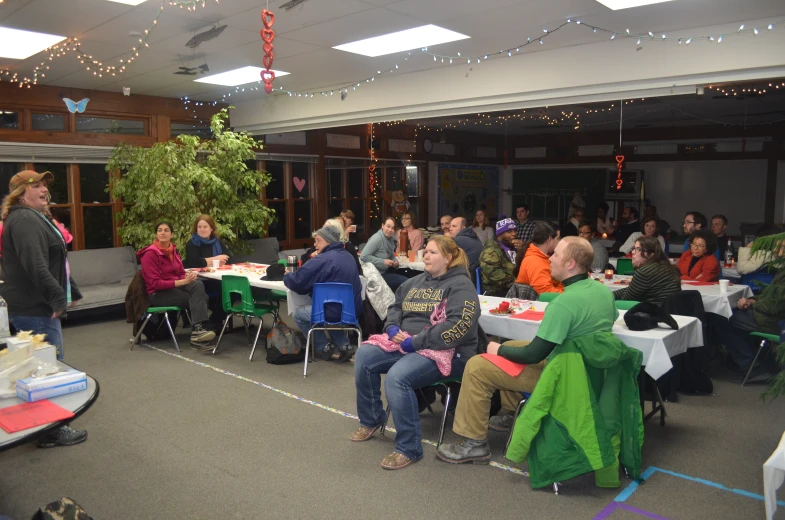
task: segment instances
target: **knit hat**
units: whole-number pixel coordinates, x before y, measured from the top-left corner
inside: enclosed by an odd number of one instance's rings
[[[335,243],[340,241],[340,230],[339,230],[333,226],[326,226],[315,231],[312,236],[315,238],[316,234],[321,237],[329,244]]]
[[[510,218],[505,218],[500,220],[496,224],[496,237],[508,231],[517,231],[517,224]]]
[[[649,330],[657,327],[659,323],[664,323],[675,330],[679,330],[679,325],[671,315],[660,306],[649,302],[640,302],[628,310],[624,316],[624,321],[630,330],[638,331]]]

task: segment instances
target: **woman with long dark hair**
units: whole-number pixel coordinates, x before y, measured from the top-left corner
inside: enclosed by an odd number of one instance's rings
[[[641,236],[636,241],[632,250],[632,262],[635,270],[629,286],[614,293],[615,300],[622,300],[647,301],[661,306],[667,297],[681,290],[680,274],[676,268],[670,264],[661,247],[659,242],[656,238],[648,236]]]
[[[531,240],[525,243],[522,249],[523,253],[518,260],[515,274],[517,283],[530,285],[539,295],[545,292],[563,292],[564,288],[562,284],[551,277],[551,272],[549,258],[558,243],[560,236],[560,230],[548,221],[536,221]]]

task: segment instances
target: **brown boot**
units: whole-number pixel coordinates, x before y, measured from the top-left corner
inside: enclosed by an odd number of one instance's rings
[[[392,452],[392,453],[385,457],[383,459],[381,463],[382,468],[390,470],[394,470],[401,469],[411,464],[415,461],[400,453],[396,452]]]
[[[361,425],[355,432],[350,435],[350,440],[356,442],[360,442],[369,440],[376,431],[380,429],[381,425],[374,427],[367,427]]]

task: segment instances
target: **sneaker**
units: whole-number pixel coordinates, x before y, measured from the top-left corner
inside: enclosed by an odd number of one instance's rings
[[[204,323],[197,323],[192,325],[191,340],[192,343],[206,343],[213,340],[216,336],[215,332],[211,331],[207,329]]]
[[[204,352],[210,352],[215,348],[215,344],[207,342],[208,343],[203,343],[191,341],[189,347],[193,350]]]
[[[38,442],[38,448],[49,448],[61,446],[70,446],[84,442],[87,438],[87,430],[76,430],[67,425],[59,428],[41,438]]]
[[[514,424],[515,420],[512,413],[507,413],[509,414],[498,415],[491,417],[489,423],[489,429],[494,431],[501,432],[509,432]]]
[[[319,351],[315,351],[314,356],[318,359],[325,361],[327,361],[331,359],[335,353],[337,349],[334,345],[328,343],[324,350]]]
[[[356,442],[362,442],[370,439],[375,432],[381,428],[381,424],[375,427],[367,427],[361,425],[356,431],[351,434],[350,440]]]
[[[437,451],[437,457],[441,460],[449,463],[458,464],[470,462],[477,464],[489,464],[491,452],[487,440],[481,440],[465,439],[457,444],[442,444]]]
[[[415,461],[400,453],[396,452],[392,452],[392,453],[384,457],[381,463],[382,468],[389,470],[394,470],[401,469],[415,462]]]
[[[338,360],[340,362],[347,362],[352,359],[352,358],[356,350],[350,345],[346,345],[340,349]]]

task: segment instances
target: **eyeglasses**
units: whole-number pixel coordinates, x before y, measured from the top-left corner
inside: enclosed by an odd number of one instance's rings
[[[692,221],[684,220],[683,224],[695,224],[695,221]]]
[[[403,217],[401,218],[402,222],[404,220],[411,220],[411,218],[409,217]]]
[[[590,231],[580,231],[579,234],[582,235],[590,235],[593,233]]]
[[[644,250],[640,247],[634,247],[631,251],[635,253],[642,253],[643,251]]]
[[[696,243],[694,241],[691,245],[691,247],[699,249],[704,249],[706,248],[706,244],[700,243]]]

